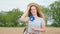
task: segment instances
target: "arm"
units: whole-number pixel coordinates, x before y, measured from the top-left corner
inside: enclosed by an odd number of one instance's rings
[[[46,31],[46,27],[44,26],[41,28],[37,28],[33,27],[32,29],[37,31],[44,32]]]
[[[41,28],[34,28],[34,27],[31,29],[43,32],[47,31],[46,30],[45,21],[42,19],[41,27],[42,26]]]
[[[25,13],[21,16],[20,21],[25,22],[26,22],[26,18],[29,8],[30,7],[28,7]]]
[[[42,28],[38,28],[37,30],[43,32],[47,31],[46,30],[46,26],[44,26],[46,25],[42,26]]]
[[[26,15],[27,12],[25,13],[21,16],[20,21],[25,22],[26,22],[26,17],[25,19]]]

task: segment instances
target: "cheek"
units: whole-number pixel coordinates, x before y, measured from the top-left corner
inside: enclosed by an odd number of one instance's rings
[[[34,9],[31,10],[32,13],[36,13],[36,10]]]

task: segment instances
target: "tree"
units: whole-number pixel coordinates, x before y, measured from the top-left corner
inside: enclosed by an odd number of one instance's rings
[[[50,5],[49,9],[51,10],[50,14],[51,12],[52,19],[54,19],[54,23],[51,25],[55,26],[60,27],[60,1],[55,1],[54,3],[50,4]]]
[[[17,20],[18,20],[18,15],[20,19],[20,16],[24,13],[18,9],[12,9],[12,10],[5,12],[1,12],[0,15],[0,26],[3,27],[11,27],[20,26],[17,24],[19,24]]]

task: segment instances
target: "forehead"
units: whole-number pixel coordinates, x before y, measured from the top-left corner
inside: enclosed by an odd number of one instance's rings
[[[32,8],[36,9],[36,6],[32,6],[31,9],[34,9]]]

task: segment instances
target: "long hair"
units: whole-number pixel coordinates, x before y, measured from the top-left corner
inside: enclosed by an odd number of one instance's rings
[[[35,3],[30,3],[30,5],[29,3],[27,7],[30,7],[28,10],[27,16],[30,17],[30,15],[32,15],[31,11],[31,7],[34,6],[36,7],[37,11],[37,16],[43,18],[45,18],[44,15],[41,10],[40,5],[39,5]]]

